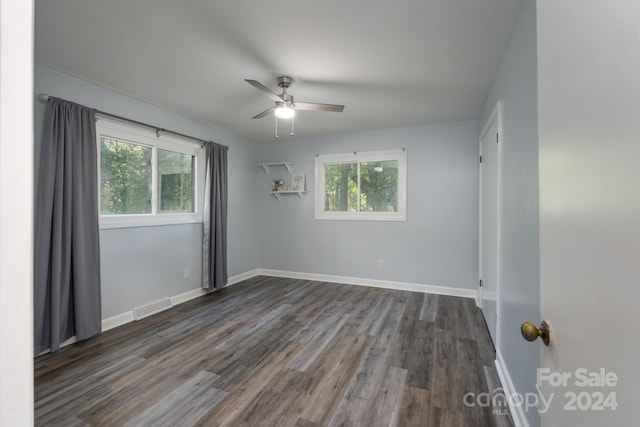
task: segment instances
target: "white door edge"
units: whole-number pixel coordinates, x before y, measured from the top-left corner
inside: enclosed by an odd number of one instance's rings
[[[496,298],[496,328],[495,335],[496,341],[494,344],[498,351],[501,347],[501,276],[502,254],[501,234],[502,190],[502,167],[503,128],[503,121],[502,114],[503,104],[502,100],[498,100],[491,114],[484,125],[479,136],[479,156],[482,156],[482,141],[485,136],[495,121],[497,121],[498,138],[497,151],[497,192],[496,209],[497,235]],[[482,188],[482,167],[479,167],[479,203],[478,210],[479,214],[478,267],[478,293],[477,304],[482,310],[483,300],[483,292],[479,282],[482,278],[482,258],[483,254],[482,249],[483,236],[482,229],[482,199],[483,195]]]

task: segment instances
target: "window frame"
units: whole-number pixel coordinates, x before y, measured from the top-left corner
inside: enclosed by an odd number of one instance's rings
[[[403,222],[407,220],[407,168],[406,149],[401,149],[365,152],[356,152],[337,154],[316,154],[315,165],[315,220],[387,221]],[[397,194],[398,212],[332,212],[324,210],[325,192],[325,164],[374,162],[379,161],[398,161],[398,183]],[[360,171],[358,167],[358,182],[360,179]],[[360,199],[357,204],[360,209]]]
[[[98,189],[99,229],[107,229],[197,223],[203,222],[203,197],[205,166],[205,151],[202,144],[193,142],[185,138],[159,133],[152,129],[138,126],[108,118],[97,116],[96,127],[96,135],[98,174],[97,181]],[[102,215],[101,208],[101,137],[107,137],[152,148],[152,185],[151,197],[152,213]],[[172,213],[163,213],[159,211],[158,202],[158,176],[157,153],[158,149],[194,156],[193,188],[194,212]]]

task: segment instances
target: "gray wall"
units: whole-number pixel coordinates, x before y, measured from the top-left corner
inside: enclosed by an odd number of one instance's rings
[[[259,157],[255,143],[243,140],[223,130],[107,89],[83,81],[42,66],[36,66],[34,98],[35,161],[37,174],[38,159],[45,105],[37,100],[37,95],[41,92],[105,111],[229,146],[229,206],[228,239],[229,272],[231,276],[255,269],[259,262],[259,237],[256,195],[256,180]],[[137,306],[165,297],[174,296],[200,287],[201,267],[201,224],[101,230],[102,291],[103,297],[103,319],[126,312]],[[191,279],[183,279],[183,271],[186,267],[191,270]]]
[[[229,273],[234,276],[260,267],[308,273],[318,273],[470,289],[475,289],[477,277],[477,173],[477,121],[468,121],[304,139],[282,139],[276,142],[259,144],[243,140],[222,130],[42,66],[35,66],[35,145],[37,167],[44,106],[36,98],[40,92],[63,98],[105,111],[221,143],[230,146],[229,165]],[[303,202],[296,196],[286,196],[280,204],[269,194],[271,178],[278,177],[288,178],[285,168],[274,168],[268,177],[257,165],[260,161],[291,161],[296,163],[295,171],[307,172],[307,189],[313,189],[314,161],[315,153],[337,153],[386,149],[408,148],[408,222],[373,222],[315,221],[313,217],[313,192]],[[103,318],[121,314],[139,305],[199,288],[200,284],[200,224],[101,230],[103,294]],[[191,269],[191,279],[183,279],[182,274],[185,268]],[[379,259],[384,259],[385,267],[382,271],[376,266]]]
[[[480,127],[484,126],[498,100],[503,100],[503,144],[502,232],[501,305],[501,352],[514,385],[519,393],[535,392],[536,376],[535,366],[539,366],[539,352],[521,338],[518,326],[525,321],[538,321],[540,307],[539,276],[538,155],[536,7],[534,0],[526,0],[493,82],[479,121]],[[529,425],[538,425],[540,420],[536,411],[527,411]]]
[[[262,145],[262,162],[290,161],[295,163],[294,171],[306,173],[308,194],[304,201],[293,195],[283,196],[281,203],[269,194],[271,179],[276,178],[290,179],[284,167],[273,168],[269,177],[263,172],[258,176],[261,248],[261,267],[307,273],[316,273],[471,289],[476,289],[478,250],[478,130],[476,120],[310,138],[285,138]],[[342,153],[391,149],[407,147],[408,191],[408,220],[404,222],[322,221],[314,219],[314,162],[316,154]],[[384,270],[378,269],[378,259],[384,259]],[[304,125],[301,117],[296,125]]]

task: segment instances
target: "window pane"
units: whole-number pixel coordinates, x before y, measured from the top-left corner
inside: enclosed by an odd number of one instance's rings
[[[193,188],[194,156],[186,154],[174,152],[166,150],[157,149],[158,187],[158,212],[168,213],[183,212],[193,212],[194,202],[193,198],[194,194]]]
[[[116,214],[143,214],[152,212],[151,200],[152,184],[151,148],[106,137],[102,137],[100,150],[101,162],[100,178],[101,192],[101,214],[107,215]]]
[[[327,212],[353,212],[357,211],[357,163],[336,163],[338,164],[324,163],[325,181],[325,187],[324,210]]]
[[[360,184],[361,192],[360,211],[365,212],[398,212],[398,160],[391,160],[389,161],[363,162],[360,165]]]

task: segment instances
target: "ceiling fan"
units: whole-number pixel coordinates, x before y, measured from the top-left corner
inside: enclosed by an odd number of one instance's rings
[[[296,110],[328,111],[331,112],[342,112],[344,109],[344,105],[305,102],[294,102],[294,97],[286,92],[292,82],[292,78],[286,76],[282,76],[277,79],[279,85],[283,90],[281,95],[276,94],[264,85],[255,80],[245,79],[245,81],[264,93],[275,102],[275,106],[264,111],[251,118],[258,119],[267,116],[273,112],[277,118],[293,118]]]

